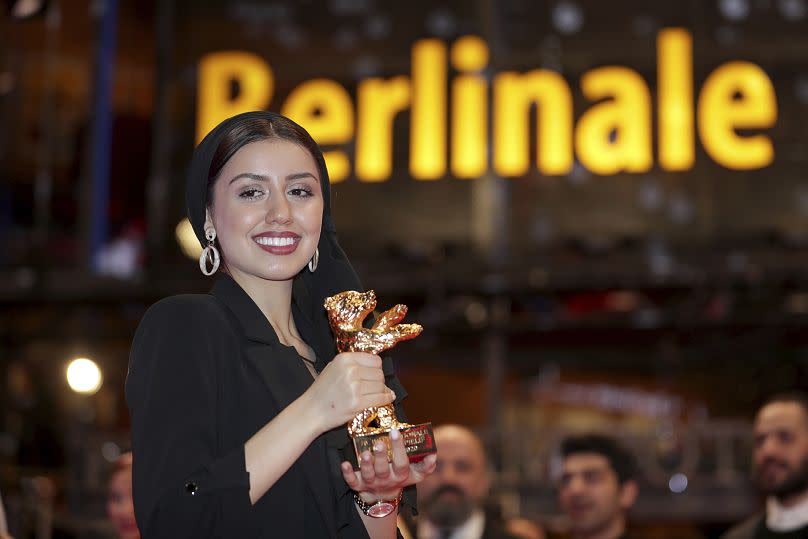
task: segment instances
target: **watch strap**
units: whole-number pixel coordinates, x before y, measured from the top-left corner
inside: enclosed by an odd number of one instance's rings
[[[403,488],[395,498],[386,500],[381,499],[371,503],[364,502],[358,492],[354,491],[353,493],[353,497],[358,507],[365,515],[377,518],[384,518],[398,509],[403,493]]]

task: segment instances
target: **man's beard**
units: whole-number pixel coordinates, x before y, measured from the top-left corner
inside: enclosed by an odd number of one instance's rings
[[[433,525],[440,528],[455,528],[464,523],[470,516],[474,509],[474,502],[459,488],[452,485],[443,485],[435,490],[428,498],[419,501],[419,509],[423,511]]]
[[[781,500],[792,495],[808,491],[808,456],[806,456],[795,470],[791,471],[785,478],[778,483],[770,484],[764,484],[759,467],[756,467],[753,471],[753,480],[761,492],[768,496],[773,496]],[[761,467],[772,463],[783,466],[788,466],[782,461],[771,458],[763,462]]]

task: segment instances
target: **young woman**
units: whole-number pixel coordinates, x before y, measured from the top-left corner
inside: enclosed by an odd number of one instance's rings
[[[303,538],[396,538],[396,507],[414,502],[414,485],[435,468],[435,457],[410,465],[399,433],[393,432],[393,459],[390,463],[383,448],[362,454],[360,471],[355,473],[344,457],[353,448],[344,425],[361,409],[400,401],[406,394],[388,361],[367,353],[336,353],[323,305],[324,297],[362,286],[338,243],[330,212],[329,181],[322,154],[308,133],[288,118],[269,112],[250,112],[230,118],[211,131],[194,152],[187,181],[188,217],[205,249],[199,263],[206,274],[218,269],[218,278],[210,294],[174,296],[152,305],[142,320],[132,346],[126,389],[133,429],[135,510],[142,537]]]

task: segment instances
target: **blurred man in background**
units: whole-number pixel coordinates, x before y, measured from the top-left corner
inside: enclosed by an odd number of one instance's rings
[[[633,457],[612,438],[594,434],[566,438],[562,443],[563,470],[558,489],[558,498],[561,509],[569,517],[572,535],[576,539],[626,539],[627,514],[637,498],[638,486],[635,480],[635,466]]]
[[[759,491],[767,497],[765,511],[740,524],[726,533],[722,539],[787,539],[808,538],[808,395],[797,391],[774,396],[763,405],[756,416],[754,427],[754,444],[752,477]]]
[[[481,439],[470,430],[458,425],[444,425],[434,428],[435,441],[438,448],[437,466],[435,472],[418,484],[418,500],[419,516],[416,524],[409,523],[409,535],[418,539],[517,539],[486,515],[483,509],[490,485],[490,479],[485,451]]]

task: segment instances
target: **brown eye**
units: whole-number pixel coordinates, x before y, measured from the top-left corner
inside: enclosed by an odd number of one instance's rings
[[[293,196],[297,197],[306,198],[313,196],[312,190],[304,188],[293,188],[288,192]]]
[[[249,188],[242,191],[239,195],[240,198],[251,199],[256,198],[263,193],[258,189],[253,188]]]

